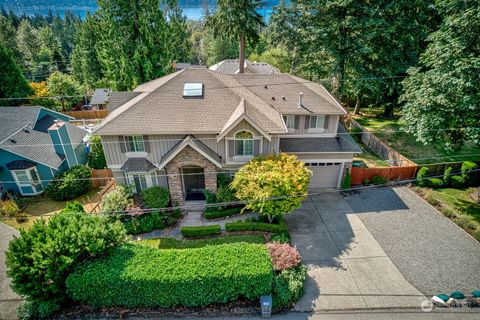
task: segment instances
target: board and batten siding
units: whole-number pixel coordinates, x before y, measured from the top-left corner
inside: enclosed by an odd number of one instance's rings
[[[289,131],[288,135],[299,134],[299,135],[304,134],[309,134],[308,130],[308,126],[309,116],[303,115],[295,115],[296,119],[295,120],[295,130]],[[325,115],[325,120],[327,125],[326,130],[323,134],[336,134],[337,132],[339,117],[339,115]]]
[[[183,135],[148,135],[145,142],[149,144],[149,152],[147,154],[147,159],[154,164],[158,164],[164,155],[181,140],[186,136],[182,134]],[[102,136],[102,142],[108,167],[118,167],[123,165],[127,159],[127,154],[121,149],[121,140],[122,136]],[[222,155],[223,150],[219,150],[219,145],[216,141],[216,135],[195,135],[195,137],[201,141],[218,154]]]

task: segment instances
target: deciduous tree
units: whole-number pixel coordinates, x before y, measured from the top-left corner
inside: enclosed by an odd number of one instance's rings
[[[300,206],[302,202],[306,197],[308,190],[309,181],[311,172],[305,167],[303,162],[299,161],[294,155],[282,154],[255,158],[239,169],[231,185],[236,191],[236,196],[241,200],[246,202],[246,208],[266,216],[272,222],[274,217],[278,217],[291,212]]]
[[[409,76],[403,83],[405,90],[401,98],[404,103],[402,114],[406,130],[416,136],[417,140],[427,144],[437,141],[445,141],[445,147],[451,149],[459,149],[467,140],[480,145],[480,91],[478,87],[480,80],[480,33],[473,30],[480,30],[480,8],[477,1],[473,0],[464,1],[457,0],[453,1],[443,1],[439,3],[444,19],[440,28],[429,37],[430,43],[426,51],[422,54],[419,67],[410,69]]]

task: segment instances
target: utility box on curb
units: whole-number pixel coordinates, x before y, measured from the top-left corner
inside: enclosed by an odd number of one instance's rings
[[[271,317],[272,305],[272,296],[270,295],[266,295],[268,296],[262,296],[260,297],[261,311],[262,318],[269,318]]]

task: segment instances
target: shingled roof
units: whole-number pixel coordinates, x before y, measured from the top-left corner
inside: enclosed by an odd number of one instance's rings
[[[63,155],[59,155],[55,150],[48,132],[48,128],[54,123],[55,118],[47,114],[37,121],[37,118],[42,107],[29,107],[2,107],[0,114],[0,130],[3,140],[0,140],[0,148],[19,155],[31,160],[48,166],[52,168],[57,168],[61,165],[65,158]],[[82,142],[83,138],[87,135],[87,131],[66,123],[67,129],[72,143],[75,147]]]
[[[345,111],[322,86],[287,74],[248,74],[234,75],[224,74],[209,70],[197,69],[185,69],[141,85],[134,90],[137,95],[112,111],[97,129],[97,134],[106,135],[202,133],[220,134],[239,107],[241,100],[245,101],[245,106],[244,112],[248,114],[250,120],[268,134],[287,132],[281,114],[304,114],[309,112],[298,106],[299,93],[303,91],[305,104],[313,113],[326,114],[345,114]],[[202,98],[184,98],[183,93],[184,83],[202,83],[204,87],[204,93]]]

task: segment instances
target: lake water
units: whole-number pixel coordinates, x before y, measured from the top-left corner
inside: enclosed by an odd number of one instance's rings
[[[16,6],[4,4],[4,6],[7,10],[12,9],[13,12],[18,15],[25,14],[29,16],[32,16],[36,14],[47,15],[50,10],[54,15],[58,13],[62,18],[66,10],[70,10],[76,15],[83,19],[86,17],[87,12],[93,13],[99,8],[96,6],[25,6],[27,7],[20,6]],[[198,20],[202,19],[203,15],[203,7],[182,7],[183,12],[189,20]],[[257,11],[261,14],[264,18],[266,22],[273,11],[273,5],[269,5],[262,8]],[[215,7],[209,7],[210,12],[214,11]]]

